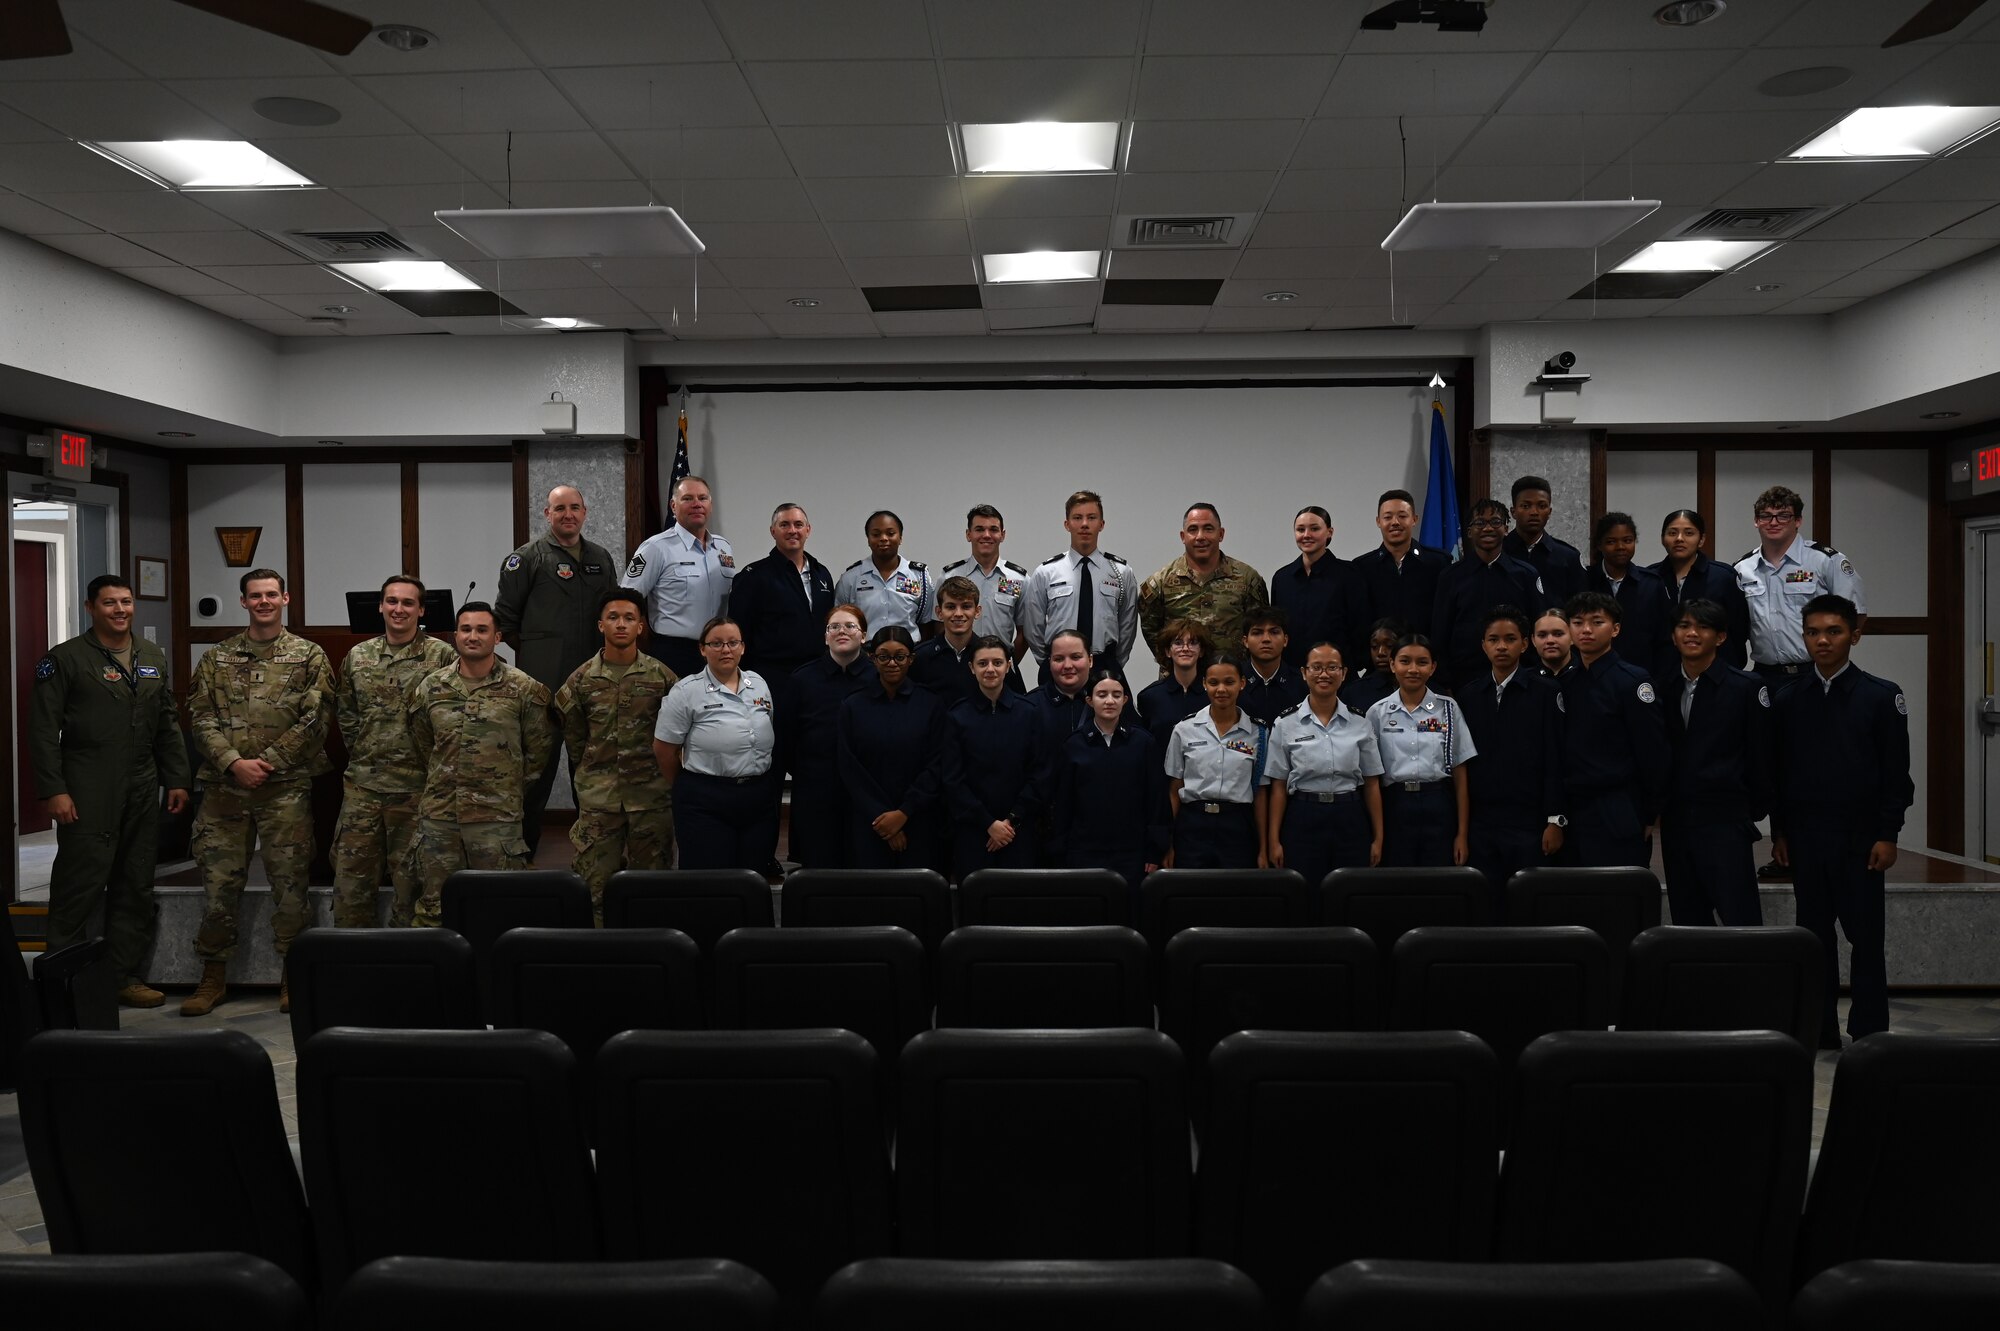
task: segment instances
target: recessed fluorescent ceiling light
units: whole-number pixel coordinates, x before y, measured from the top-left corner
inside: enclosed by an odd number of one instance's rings
[[[480,290],[477,284],[441,261],[391,261],[331,264],[327,266],[340,275],[377,291],[429,291]]]
[[[1097,279],[1101,268],[1103,251],[1033,251],[1014,253],[989,254],[982,256],[985,279],[989,284],[1086,281]]]
[[[127,141],[107,142],[83,142],[83,146],[165,187],[181,190],[232,190],[318,188],[313,182],[275,160],[249,143],[237,141],[182,140],[154,142]]]
[[[1045,121],[1001,124],[962,124],[960,128],[967,173],[1074,173],[1109,172],[1114,169],[1120,122],[1061,122]]]
[[[1858,109],[1786,156],[1788,160],[1808,161],[1919,158],[1941,154],[1978,136],[2000,123],[2000,107],[1903,106]]]
[[[1719,272],[1735,268],[1775,245],[1775,241],[1732,241],[1689,240],[1654,242],[1615,267],[1613,272]]]

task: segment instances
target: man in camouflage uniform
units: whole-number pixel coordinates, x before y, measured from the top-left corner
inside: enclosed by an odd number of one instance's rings
[[[619,567],[610,552],[581,535],[588,511],[580,491],[575,486],[559,485],[550,490],[542,513],[549,529],[504,558],[493,612],[498,630],[514,648],[517,667],[553,692],[599,648],[596,619],[600,597],[618,584]],[[532,773],[524,804],[523,838],[531,858],[540,840],[542,815],[554,783],[560,748],[551,746],[544,770]]]
[[[410,738],[427,771],[418,807],[419,822],[413,852],[421,886],[412,923],[433,928],[441,923],[441,897],[444,880],[458,869],[521,869],[529,860],[521,829],[524,789],[546,763],[556,737],[549,715],[550,692],[544,685],[494,655],[500,636],[490,604],[473,600],[459,609],[455,632],[456,662],[419,678],[407,701]]]
[[[308,874],[315,847],[310,795],[311,777],[332,769],[324,747],[334,708],[332,669],[322,649],[283,628],[282,617],[289,599],[282,576],[266,567],[242,575],[239,601],[249,614],[249,629],[208,649],[194,670],[189,696],[190,722],[202,760],[199,775],[205,790],[191,845],[203,875],[208,905],[194,945],[204,964],[200,985],[181,1007],[182,1015],[206,1015],[226,996],[225,973],[238,939],[238,911],[253,848],[261,854],[272,892],[272,924],[277,953],[282,957],[309,918]],[[280,1010],[289,1011],[288,986],[281,987]]]
[[[645,630],[645,598],[640,592],[617,587],[601,597],[597,626],[606,645],[569,676],[554,700],[576,788],[578,812],[569,835],[576,852],[573,867],[590,887],[597,922],[601,925],[604,885],[618,869],[664,869],[670,867],[673,849],[671,789],[658,769],[652,746],[655,722],[662,700],[678,678],[665,665],[638,649]]]
[[[1185,552],[1147,579],[1140,589],[1140,626],[1145,640],[1165,674],[1172,666],[1164,631],[1169,622],[1185,619],[1205,627],[1213,641],[1231,645],[1231,650],[1243,641],[1246,616],[1270,602],[1265,580],[1255,569],[1222,553],[1221,544],[1225,533],[1214,505],[1200,501],[1186,510],[1180,535]]]
[[[418,679],[453,662],[456,654],[444,641],[420,630],[425,587],[415,576],[397,574],[382,584],[380,602],[386,633],[354,646],[343,661],[335,693],[337,720],[348,751],[341,810],[332,849],[334,924],[341,927],[369,927],[378,924],[377,894],[386,863],[394,888],[389,924],[398,928],[411,924],[417,883],[409,860],[426,766],[412,746],[407,725],[406,695]]]
[[[38,665],[28,716],[29,750],[36,793],[56,827],[58,849],[50,886],[47,946],[52,951],[86,939],[99,901],[105,908],[104,934],[121,1004],[158,1008],[165,995],[143,983],[141,967],[152,944],[157,913],[152,894],[161,788],[167,787],[167,812],[178,815],[187,805],[191,781],[179,721],[168,685],[166,658],[157,644],[132,634],[134,600],[130,583],[115,574],[93,578],[86,593],[91,629],[51,649]]]

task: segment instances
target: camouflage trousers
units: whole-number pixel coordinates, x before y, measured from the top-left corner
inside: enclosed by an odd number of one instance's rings
[[[308,876],[315,847],[309,781],[269,782],[254,790],[243,790],[225,781],[207,785],[192,834],[191,851],[201,870],[207,901],[206,912],[193,944],[203,962],[232,959],[238,939],[238,916],[252,852],[260,854],[271,885],[273,935],[279,956],[287,953],[292,940],[309,922]]]
[[[379,923],[377,898],[385,867],[394,888],[388,923],[392,927],[410,926],[419,883],[409,855],[417,826],[418,792],[388,793],[373,791],[349,783],[344,786],[343,800],[331,850],[333,873],[333,923],[339,927],[373,927]]]
[[[463,823],[420,818],[410,852],[419,885],[411,922],[418,927],[438,927],[441,923],[441,900],[444,881],[454,872],[463,869],[522,869],[528,867],[529,857],[519,821]]]
[[[572,868],[590,888],[596,922],[603,924],[603,894],[610,876],[621,869],[650,870],[671,868],[674,848],[673,812],[670,805],[656,809],[628,811],[579,810],[568,834],[575,852]]]

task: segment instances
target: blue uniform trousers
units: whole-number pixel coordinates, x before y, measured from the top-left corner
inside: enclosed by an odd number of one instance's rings
[[[1849,822],[1809,823],[1787,822],[1786,831],[1799,922],[1821,940],[1825,978],[1822,1017],[1823,1038],[1838,1032],[1837,1003],[1839,980],[1836,922],[1849,941],[1851,1002],[1847,1032],[1856,1039],[1889,1029],[1885,949],[1885,873],[1866,870],[1867,857],[1874,841],[1872,829]]]
[[[842,868],[848,865],[846,841],[847,805],[844,789],[834,762],[794,763],[789,820],[788,858],[805,868]]]
[[[1285,867],[1298,872],[1313,891],[1336,868],[1367,867],[1372,831],[1361,792],[1357,791],[1335,796],[1333,802],[1322,802],[1316,795],[1289,792],[1279,838],[1284,850]]]
[[[1762,925],[1754,849],[1755,827],[1747,822],[1707,822],[1691,824],[1669,813],[1661,821],[1661,846],[1671,920],[1674,925]]]
[[[1426,783],[1411,791],[1406,783],[1383,780],[1382,785],[1384,812],[1384,850],[1381,862],[1384,867],[1449,867],[1453,862],[1452,844],[1457,831],[1457,808],[1453,784],[1449,779]]]
[[[1632,792],[1614,789],[1584,796],[1571,791],[1564,855],[1567,864],[1585,867],[1645,867],[1651,864],[1651,847]]]
[[[1258,850],[1253,805],[1246,803],[1212,803],[1184,799],[1174,829],[1175,868],[1256,868]]]
[[[1516,872],[1545,866],[1550,862],[1542,851],[1542,838],[1546,822],[1540,819],[1530,822],[1483,822],[1474,817],[1468,829],[1468,864],[1485,876],[1492,890],[1493,918],[1496,922],[1505,919],[1506,886]]]
[[[985,828],[960,827],[954,830],[951,854],[951,876],[957,881],[982,868],[1043,868],[1038,828],[1029,826],[1017,826],[1015,839],[1007,846],[996,852],[986,851],[987,833]]]
[[[674,783],[674,818],[680,869],[748,868],[762,872],[775,853],[782,777],[775,769],[760,776],[740,779],[711,776],[683,770]]]

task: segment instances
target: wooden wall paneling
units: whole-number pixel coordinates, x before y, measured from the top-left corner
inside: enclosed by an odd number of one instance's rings
[[[172,668],[172,681],[177,700],[184,710],[187,697],[191,656],[189,652],[191,619],[188,514],[188,478],[186,462],[176,459],[169,463],[170,563],[169,571],[171,616],[175,627]]]
[[[1716,558],[1716,536],[1715,529],[1718,520],[1715,512],[1716,496],[1716,451],[1713,446],[1702,446],[1697,449],[1696,491],[1696,506],[1711,529],[1703,535],[1702,551],[1711,558]]]
[[[516,441],[512,451],[513,528],[513,544],[517,547],[526,544],[529,539],[529,483],[528,444]]]
[[[399,571],[415,577],[421,577],[420,562],[420,525],[418,501],[418,461],[406,457],[400,464],[400,525],[401,563]]]
[[[309,623],[305,598],[305,527],[303,507],[303,462],[287,461],[285,465],[285,496],[287,539],[285,576],[291,600],[287,610],[287,626],[296,631]]]
[[[1971,849],[1964,814],[1967,711],[1964,671],[1965,627],[1959,607],[1963,605],[1966,572],[1960,535],[1961,519],[1947,503],[1944,447],[1934,445],[1930,451],[1927,614],[1919,630],[1928,634],[1926,684],[1930,699],[1927,711],[1927,824],[1924,843],[1940,850],[1965,856]]]
[[[638,521],[627,520],[627,541],[634,550],[648,536],[665,526],[659,492],[663,475],[659,463],[659,415],[672,397],[672,387],[665,367],[649,366],[640,368],[641,408],[638,480],[636,486],[628,484],[628,515],[631,494],[638,493]]]

